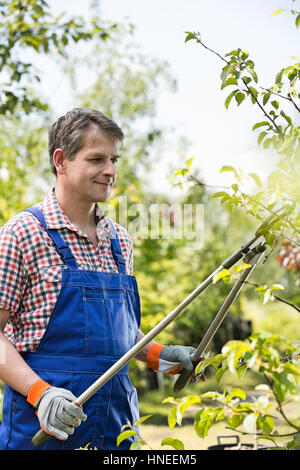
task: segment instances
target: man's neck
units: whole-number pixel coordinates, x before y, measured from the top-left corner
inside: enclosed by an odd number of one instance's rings
[[[55,188],[55,196],[57,200],[64,212],[72,223],[78,228],[83,231],[87,231],[96,227],[95,214],[95,203],[90,203],[72,198],[68,193],[68,197],[58,184]]]

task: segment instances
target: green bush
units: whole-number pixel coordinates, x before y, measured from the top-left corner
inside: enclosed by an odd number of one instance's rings
[[[173,405],[168,414],[168,422],[170,429],[174,429],[176,425],[181,427],[184,414],[193,407],[194,428],[200,438],[206,437],[209,431],[216,423],[224,421],[230,430],[253,436],[254,440],[254,449],[258,449],[258,441],[262,439],[271,441],[271,448],[287,450],[300,448],[300,413],[295,417],[289,417],[285,407],[289,403],[299,402],[300,396],[300,341],[291,341],[270,333],[261,332],[244,341],[230,341],[225,344],[221,353],[214,356],[207,355],[204,361],[200,362],[196,368],[196,374],[200,374],[209,367],[213,368],[216,380],[221,390],[206,391],[198,395],[189,395],[181,398],[167,397],[162,402]],[[231,374],[233,378],[242,381],[250,371],[256,373],[260,380],[251,397],[247,397],[247,393],[242,387],[234,387],[230,390],[226,390],[222,383],[226,374]],[[118,444],[128,437],[136,434],[137,440],[131,445],[131,449],[140,449],[147,444],[140,434],[137,425],[149,419],[150,415],[146,415],[133,425],[125,423],[117,441]],[[166,445],[171,446],[178,450],[184,449],[184,443],[180,440],[169,437],[160,442],[162,446]],[[280,434],[280,428],[282,424],[286,425],[284,433]]]

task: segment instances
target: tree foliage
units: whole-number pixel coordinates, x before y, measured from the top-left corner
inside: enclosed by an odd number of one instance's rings
[[[299,341],[294,342],[286,340],[281,336],[260,332],[243,341],[229,341],[223,347],[221,353],[213,356],[208,355],[196,368],[196,373],[202,374],[208,367],[213,370],[220,390],[211,390],[195,395],[188,395],[181,398],[167,397],[161,402],[170,406],[168,417],[168,424],[173,433],[172,438],[166,437],[161,441],[161,446],[168,445],[178,449],[184,449],[184,442],[174,438],[175,427],[183,425],[183,419],[187,411],[191,412],[194,420],[194,429],[199,438],[203,439],[209,434],[214,425],[224,421],[227,428],[235,432],[241,433],[253,439],[253,450],[258,449],[262,439],[264,448],[287,450],[298,449],[300,440],[300,428],[299,415],[291,417],[286,405],[291,401],[299,403],[300,379],[299,354]],[[255,389],[255,395],[248,396],[248,392],[241,387],[226,388],[222,383],[223,379],[226,374],[232,378],[236,378],[242,385],[242,380],[250,369],[255,371],[259,377],[259,382]],[[136,427],[138,423],[131,423],[126,425],[127,432],[122,431],[118,438],[118,442],[132,435],[136,435],[138,439],[132,444],[131,449],[141,449],[145,446],[152,447],[143,438],[141,433]],[[151,415],[141,417],[141,422],[150,419]],[[247,450],[247,446],[236,446],[236,450],[243,449]],[[282,429],[282,423],[288,428]]]
[[[13,115],[18,110],[27,114],[35,110],[44,111],[48,109],[48,104],[41,100],[34,91],[34,87],[40,80],[39,73],[31,58],[36,59],[39,54],[67,56],[67,46],[83,41],[87,42],[96,39],[100,41],[106,40],[116,25],[104,25],[97,16],[93,16],[89,21],[80,16],[72,16],[67,18],[65,12],[57,17],[52,16],[47,0],[1,0],[0,5],[0,78],[1,82],[0,103],[0,115]]]
[[[299,241],[300,225],[300,193],[298,180],[300,175],[300,126],[299,122],[300,104],[300,67],[299,58],[295,56],[292,63],[280,69],[275,75],[274,82],[268,86],[261,83],[255,64],[248,51],[239,47],[223,55],[209,48],[203,41],[199,32],[187,32],[185,42],[193,40],[219,58],[223,64],[220,76],[222,90],[232,89],[225,99],[225,106],[227,110],[234,102],[238,107],[247,102],[255,106],[263,118],[253,124],[252,129],[257,135],[257,142],[260,147],[273,153],[275,164],[267,178],[263,180],[258,173],[245,174],[241,169],[226,165],[221,168],[220,172],[232,172],[235,181],[228,190],[215,192],[214,197],[220,198],[222,204],[229,210],[239,207],[246,213],[260,220],[264,220],[271,214],[278,214],[278,218],[271,229],[266,230],[263,234],[267,243],[272,249],[280,245],[279,262],[289,269],[299,271],[300,245]],[[255,189],[251,192],[244,189],[250,179],[255,185]],[[299,27],[299,12],[292,9],[291,13],[296,16],[296,27]],[[278,14],[285,10],[281,9],[274,13]]]

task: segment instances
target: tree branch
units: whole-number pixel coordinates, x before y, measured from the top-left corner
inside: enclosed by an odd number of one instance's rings
[[[290,100],[299,113],[300,113],[300,109],[296,103],[295,102],[291,94],[291,92],[289,92],[288,95],[288,99],[290,99]]]
[[[213,188],[232,190],[232,187],[222,186],[209,185],[200,181],[195,177],[193,175],[189,175],[189,179],[193,181],[197,184],[204,187]],[[273,211],[267,207],[261,202],[256,200],[256,199],[249,195],[246,196],[255,203],[262,207],[262,208],[268,212],[273,215],[276,215],[276,212]],[[291,239],[282,232],[280,235],[287,239],[296,246],[300,246],[297,242]],[[300,233],[299,229],[289,220],[287,220],[287,221],[290,226],[295,232]]]
[[[262,87],[259,87],[263,90],[268,92],[269,93],[279,97],[279,98],[284,99],[290,102],[291,102],[298,112],[300,112],[300,109],[297,104],[294,100],[292,96],[290,90],[287,95],[288,96],[281,95],[281,94],[270,90],[270,89]]]
[[[253,98],[256,103],[262,111],[266,118],[270,120],[275,128],[275,130],[279,135],[280,131],[276,123],[274,118],[271,118],[269,114],[266,112],[264,108],[260,103],[256,97],[248,86],[247,82],[245,81],[243,77],[242,76],[242,80],[248,91]]]
[[[284,412],[281,404],[278,399],[277,395],[274,390],[273,387],[273,381],[268,377],[266,373],[264,373],[264,376],[266,381],[269,385],[272,390],[273,390],[273,394],[277,403],[279,412],[287,424],[294,429],[299,432],[299,427],[298,427],[291,422],[287,417]]]
[[[248,86],[247,82],[245,81],[243,77],[241,79],[246,87],[247,91],[252,97],[255,102],[259,107],[268,120],[270,120],[273,125],[275,129],[274,129],[279,135],[280,131],[275,121],[265,110],[251,90]],[[225,59],[222,55],[210,48],[203,43],[200,38],[196,38],[196,42],[200,44],[206,49],[213,53],[228,65],[230,65],[230,62]]]
[[[293,436],[297,434],[297,432],[292,432],[294,433],[278,434],[273,434],[275,435],[269,434],[255,433],[256,436],[261,437],[276,437],[274,438],[281,437],[286,437]],[[247,432],[241,430],[235,429],[235,431],[243,435],[254,435]],[[224,427],[227,429],[233,430],[228,426]]]
[[[288,305],[296,310],[300,313],[300,308],[298,307],[294,304],[286,300],[281,298],[282,297],[277,296],[272,293],[272,295],[275,299]],[[249,281],[242,281],[243,283],[251,285],[255,287],[259,287],[260,286],[256,283]]]

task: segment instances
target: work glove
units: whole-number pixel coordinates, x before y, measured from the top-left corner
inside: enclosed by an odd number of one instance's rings
[[[165,346],[161,351],[160,355],[160,359],[170,362],[180,363],[187,372],[192,372],[194,367],[192,360],[192,356],[196,351],[196,349],[192,347],[180,346],[175,346],[171,345],[169,346]]]
[[[149,349],[146,358],[146,362],[149,368],[155,371],[162,371],[172,375],[177,374],[185,370],[189,372],[194,376],[194,364],[192,360],[196,350],[195,348],[187,346],[169,345],[171,346],[163,346],[155,342]],[[204,373],[200,377],[203,381],[205,380]],[[197,363],[204,359],[204,354],[197,362]]]
[[[65,440],[74,433],[75,428],[79,426],[81,422],[86,420],[87,416],[83,413],[82,408],[72,402],[77,399],[71,392],[65,389],[52,386],[42,380],[38,380],[32,387],[27,397],[27,401],[36,408],[36,414],[39,420],[41,428],[47,433],[61,440]]]

